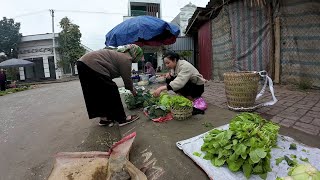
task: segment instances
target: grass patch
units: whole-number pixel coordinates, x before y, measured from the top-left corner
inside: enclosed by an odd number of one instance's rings
[[[7,94],[10,94],[26,90],[30,89],[30,86],[21,86],[23,87],[13,88],[8,89],[5,91],[0,91],[0,96],[3,96]]]
[[[304,80],[306,81],[301,81],[297,84],[298,88],[299,89],[304,91],[312,88],[312,83],[313,85],[312,81],[308,80]]]

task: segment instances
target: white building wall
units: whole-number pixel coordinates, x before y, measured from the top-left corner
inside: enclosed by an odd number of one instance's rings
[[[48,41],[42,41],[36,42],[38,41],[22,42],[19,46],[19,51],[18,58],[24,59],[31,58],[42,57],[49,56],[53,56],[52,47],[52,41],[46,40]]]
[[[180,15],[180,26],[181,36],[185,36],[185,31],[188,24],[188,20],[191,18],[197,7],[191,3],[190,3],[179,10],[181,11]]]
[[[160,4],[161,2],[161,0],[129,0],[129,2],[133,2],[146,3],[153,3]]]
[[[157,54],[157,62],[158,66],[160,66],[162,70],[164,67],[164,65],[162,57],[163,57],[163,50],[160,48],[159,47]],[[157,68],[156,66],[155,68]]]
[[[44,74],[46,78],[50,77],[49,64],[48,60],[48,56],[44,56],[43,59]]]
[[[25,80],[24,68],[23,67],[19,67],[19,70],[20,80]]]
[[[29,38],[28,40],[33,40],[31,41],[22,41],[19,45],[19,51],[18,58],[23,59],[35,58],[42,57],[43,59],[43,65],[44,69],[43,69],[45,77],[45,78],[49,78],[50,76],[50,72],[48,58],[50,56],[54,56],[52,46],[53,48],[52,39],[38,40],[37,40],[36,36],[33,36],[34,40]],[[63,71],[55,65],[56,77],[56,79],[60,79],[62,77]],[[25,80],[24,73],[23,69],[20,69],[20,78],[21,80]],[[60,60],[58,53],[56,51],[56,61]],[[24,40],[28,39],[24,37]],[[57,48],[57,43],[56,46]]]

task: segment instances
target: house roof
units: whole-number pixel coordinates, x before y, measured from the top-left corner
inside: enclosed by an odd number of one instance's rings
[[[180,26],[180,13],[170,22],[173,24],[178,26],[179,28]]]
[[[41,40],[45,40],[52,39],[53,36],[52,33],[48,33],[44,34],[40,34],[30,35],[24,36],[21,38],[21,42],[36,41]],[[57,33],[55,33],[55,37],[57,37],[60,35]]]
[[[219,13],[223,6],[231,2],[240,1],[238,0],[210,0],[206,6],[205,8],[198,7],[196,11],[195,11],[193,15],[189,20],[188,27],[187,25],[186,31],[186,35],[190,35],[196,33],[199,27],[209,20],[212,19],[214,19]],[[271,0],[253,0],[255,1],[250,1],[251,4],[250,5],[253,6],[264,6],[269,3],[273,1]],[[247,1],[248,5],[249,5],[249,1]]]
[[[193,15],[189,20],[188,26],[187,26],[186,30],[186,34],[189,35],[196,33],[199,27],[206,22],[211,19],[215,18],[219,13],[222,8],[223,5],[228,3],[233,0],[210,0],[206,6],[205,8],[199,7],[197,7],[197,8]]]
[[[94,51],[92,49],[82,44],[80,45],[88,52]]]
[[[21,38],[21,42],[39,41],[40,40],[52,40],[52,35],[53,37],[52,33],[48,33],[44,34],[40,34],[30,35],[24,36]],[[81,45],[82,47],[86,49],[86,51],[90,52],[93,51],[93,50],[86,46],[82,44]],[[55,33],[55,36],[56,38],[59,37],[59,33]]]

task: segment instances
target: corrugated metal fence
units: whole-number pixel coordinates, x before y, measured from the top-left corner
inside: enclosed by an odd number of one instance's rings
[[[190,56],[184,57],[187,61],[194,65],[194,42],[192,37],[191,37],[181,36],[183,37],[178,37],[175,43],[171,45],[168,45],[167,48],[168,50],[178,52],[176,53],[182,54],[180,53],[186,54],[190,54]]]
[[[288,83],[305,84],[309,86],[316,86],[320,87],[320,1],[310,0],[284,0],[280,6],[281,32],[281,47],[280,51],[281,67],[281,83]]]

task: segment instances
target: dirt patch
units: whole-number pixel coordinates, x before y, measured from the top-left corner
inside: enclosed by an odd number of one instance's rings
[[[92,180],[105,180],[107,176],[107,166],[100,166],[102,167],[97,167],[93,175],[92,176]]]

